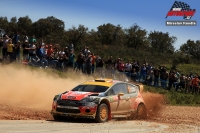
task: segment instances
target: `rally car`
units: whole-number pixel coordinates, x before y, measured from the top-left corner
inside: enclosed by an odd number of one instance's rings
[[[62,120],[66,118],[79,117],[83,117],[93,119],[100,123],[105,122],[114,118],[121,117],[125,117],[131,119],[141,119],[146,118],[147,113],[146,112],[145,102],[144,101],[142,95],[143,86],[135,84],[117,80],[109,79],[103,79],[100,78],[88,81],[87,81],[77,86],[71,90],[57,95],[54,97],[52,107],[51,113],[56,121]]]

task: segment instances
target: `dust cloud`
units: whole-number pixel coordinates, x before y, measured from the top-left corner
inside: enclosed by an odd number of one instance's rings
[[[86,76],[82,75],[71,72],[65,72],[70,78],[62,78],[57,75],[50,70],[45,72],[44,69],[31,69],[30,67],[15,65],[0,65],[0,105],[6,105],[20,107],[30,108],[44,110],[51,110],[52,100],[55,95],[71,89],[81,83],[87,80],[93,78]],[[156,94],[148,92],[143,92],[143,97],[147,108],[148,118],[152,118],[157,116],[161,110],[165,100],[163,96],[159,94]]]
[[[159,116],[161,112],[164,108],[163,104],[164,106],[165,104],[165,97],[163,95],[159,94],[157,94],[149,92],[143,92],[143,99],[144,99],[147,110],[147,117],[148,119],[152,119]]]
[[[50,110],[51,108],[53,97],[57,94],[61,93],[67,90],[70,90],[77,85],[85,81],[87,77],[82,76],[74,74],[71,74],[73,78],[61,78],[57,75],[52,73],[51,71],[47,72],[42,69],[34,69],[34,70],[30,68],[25,66],[7,65],[4,66],[0,65],[0,103],[3,104],[8,104],[12,106],[31,108],[39,109],[44,110]]]

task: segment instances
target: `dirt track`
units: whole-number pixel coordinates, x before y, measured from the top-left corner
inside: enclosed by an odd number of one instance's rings
[[[200,107],[192,107],[172,106],[163,106],[157,115],[155,115],[147,120],[144,121],[149,122],[153,122],[166,125],[170,127],[161,132],[194,132],[199,133],[198,129],[200,129]],[[29,120],[39,120],[52,121],[53,119],[49,112],[49,110],[41,110],[30,108],[24,108],[7,105],[1,103],[0,106],[1,106],[0,115],[0,122],[2,125],[1,120],[24,120],[28,121],[26,123],[31,123],[33,122]],[[110,122],[114,123],[119,124],[119,122],[123,122],[128,124],[127,120],[113,120]],[[86,123],[84,122],[86,121],[81,121],[82,124]],[[93,122],[92,124],[88,124],[90,125],[94,124]],[[46,122],[42,122],[40,123],[44,123]],[[89,122],[91,122],[90,119]],[[73,128],[73,123],[72,126]]]
[[[77,78],[75,77],[76,80],[59,78],[58,76],[53,76],[43,72],[44,71],[32,71],[26,68],[17,68],[12,66],[0,67],[0,81],[1,85],[0,94],[0,123],[2,122],[1,120],[26,120],[27,122],[31,122],[28,120],[38,120],[51,121],[52,117],[49,113],[51,109],[52,100],[55,94],[68,90],[84,81],[90,77],[86,77],[78,75]],[[189,107],[173,106],[169,106],[163,105],[164,100],[162,96],[157,94],[148,93],[144,93],[143,96],[147,106],[148,106],[148,119],[144,121],[153,122],[164,124],[169,126],[166,132],[195,132],[200,133],[197,129],[200,129],[200,107]],[[117,121],[110,121],[113,123],[119,122]],[[121,120],[126,122],[128,120]],[[197,128],[195,129],[189,126]],[[192,131],[188,131],[191,129]],[[70,74],[75,75],[76,74]],[[6,123],[9,124],[9,122]]]

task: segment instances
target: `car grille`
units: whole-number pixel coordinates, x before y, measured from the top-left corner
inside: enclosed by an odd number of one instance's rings
[[[58,108],[55,110],[59,112],[70,113],[80,113],[80,110],[78,109],[70,109],[62,108]]]
[[[57,102],[57,105],[62,106],[64,107],[62,108],[58,108],[60,107],[56,108],[56,111],[60,112],[69,113],[80,113],[80,110],[78,109],[63,108],[66,107],[78,107],[77,101],[69,100],[61,100]]]
[[[61,100],[57,102],[57,104],[63,106],[67,106],[78,107],[77,101],[69,100]]]

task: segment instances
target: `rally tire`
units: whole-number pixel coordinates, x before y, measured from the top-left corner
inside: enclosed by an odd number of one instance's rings
[[[137,110],[137,119],[139,120],[148,118],[147,117],[147,110],[144,104],[139,104]]]
[[[105,103],[103,103],[99,105],[97,109],[95,120],[96,122],[101,123],[106,122],[108,120],[108,116],[109,112],[108,107]]]

